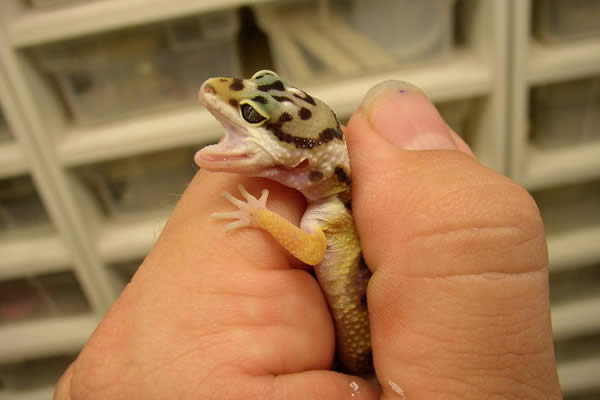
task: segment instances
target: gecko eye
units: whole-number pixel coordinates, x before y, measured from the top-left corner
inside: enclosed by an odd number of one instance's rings
[[[241,113],[245,121],[249,123],[254,125],[258,125],[267,120],[267,118],[257,111],[253,106],[248,103],[244,103],[240,105]]]

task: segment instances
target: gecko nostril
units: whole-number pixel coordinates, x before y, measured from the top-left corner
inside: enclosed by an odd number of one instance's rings
[[[216,94],[216,90],[212,84],[206,83],[204,86],[203,90],[208,93],[215,94]]]

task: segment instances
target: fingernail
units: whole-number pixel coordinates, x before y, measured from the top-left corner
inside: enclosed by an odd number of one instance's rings
[[[421,90],[410,83],[399,81],[386,81],[375,86],[368,91],[360,107],[361,112],[365,115],[372,128],[394,145],[403,149],[414,150],[457,149],[457,145],[453,139],[450,131],[435,107]]]

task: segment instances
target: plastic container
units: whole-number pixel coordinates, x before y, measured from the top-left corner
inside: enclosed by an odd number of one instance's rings
[[[193,162],[193,155],[197,149],[179,149],[150,154],[83,167],[79,172],[82,179],[92,190],[100,200],[106,215],[110,217],[121,216],[174,205],[185,189],[197,170]]]
[[[563,271],[552,272],[552,268],[550,275],[550,299],[553,306],[578,300],[596,296],[600,285],[600,263],[593,265],[568,269]]]
[[[147,26],[51,44],[38,48],[35,52],[39,65],[55,79],[75,122],[84,124],[95,123],[164,107],[197,102],[197,90],[208,77],[216,75],[239,76],[240,67],[235,38],[238,28],[238,20],[236,11],[224,11],[195,18],[185,18],[158,25]]]
[[[4,281],[0,281],[0,323],[12,323],[18,321],[77,314],[89,311],[89,306],[78,282],[72,272],[61,272],[50,274]]]
[[[46,229],[49,225],[49,219],[44,207],[36,191],[31,178],[25,176],[0,180],[0,232],[8,230],[37,227]]]
[[[544,221],[547,234],[562,233],[600,224],[600,181],[597,180],[589,182],[578,184],[567,185],[535,192],[533,196],[537,203]]]
[[[254,8],[258,23],[268,36],[276,70],[285,78],[296,81],[309,80],[314,83],[315,78],[328,75],[336,77],[356,75],[367,72],[391,68],[399,62],[418,59],[425,56],[448,54],[452,47],[452,17],[451,10],[455,0],[429,0],[414,2],[407,0],[330,0],[329,2],[309,1],[300,1],[259,5]]]
[[[0,365],[0,396],[7,392],[11,394],[16,394],[55,385],[58,380],[67,368],[76,358],[72,355],[61,355],[17,362]]]
[[[29,0],[29,6],[37,8],[48,8],[55,7],[70,6],[80,4],[88,3],[94,1],[99,1],[97,0]]]
[[[398,61],[406,61],[430,55],[438,56],[449,53],[452,48],[453,40],[453,22],[452,8],[454,4],[454,0],[330,0],[334,6],[353,28],[360,32],[387,52],[393,54]]]
[[[469,117],[473,111],[473,101],[468,99],[466,100],[460,100],[447,102],[436,104],[437,109],[444,120],[455,132],[461,135],[466,135],[468,128],[467,126]]]
[[[555,146],[570,145],[600,139],[600,77],[585,79],[560,83],[532,89],[532,137],[537,144],[545,146]]]
[[[1,110],[0,111],[0,142],[2,141],[9,140],[11,139],[11,135],[7,124],[3,114]]]
[[[538,0],[535,2],[534,15],[534,31],[538,37],[542,40],[550,43],[577,40],[592,37],[600,37],[600,0]]]

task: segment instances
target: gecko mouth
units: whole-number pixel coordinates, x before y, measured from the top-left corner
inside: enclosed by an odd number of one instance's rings
[[[258,169],[253,160],[257,155],[257,150],[251,148],[252,142],[247,141],[248,137],[243,127],[236,123],[237,115],[228,116],[222,108],[213,91],[207,90],[203,87],[200,91],[200,98],[201,102],[206,108],[221,124],[225,129],[225,134],[217,144],[207,146],[198,151],[194,158],[195,162],[202,168],[213,171],[227,171],[234,170],[238,172],[248,171]]]

